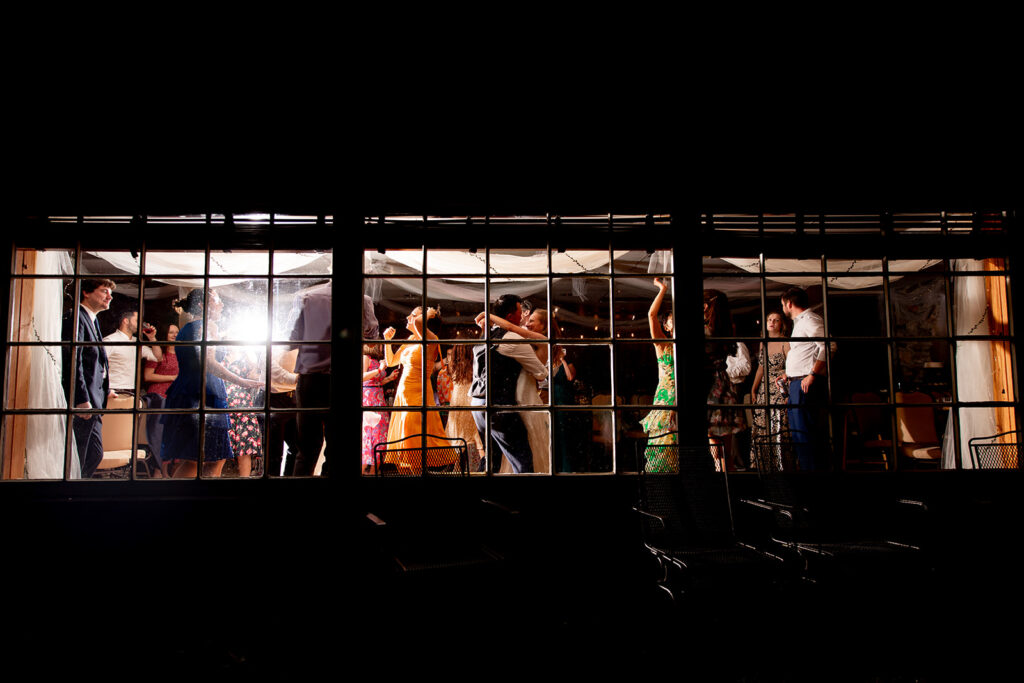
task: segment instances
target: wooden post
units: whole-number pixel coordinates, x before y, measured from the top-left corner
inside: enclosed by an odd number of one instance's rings
[[[3,466],[0,475],[2,479],[24,479],[26,459],[27,421],[26,416],[11,416],[6,426],[7,436],[4,442]],[[31,349],[14,345],[10,347],[8,370],[9,385],[7,389],[8,405],[13,408],[23,408],[28,406],[28,400],[31,365]],[[33,312],[35,280],[18,278],[14,280],[12,295],[12,310],[11,323],[15,326],[11,342],[35,341],[29,337]],[[18,251],[19,257],[15,272],[23,274],[34,274],[36,270],[36,254],[34,250],[23,249]]]

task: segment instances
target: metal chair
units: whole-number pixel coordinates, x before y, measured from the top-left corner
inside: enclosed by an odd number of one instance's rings
[[[765,586],[779,584],[784,574],[784,561],[780,555],[763,551],[740,541],[735,533],[726,472],[717,470],[711,448],[707,445],[692,447],[666,442],[670,436],[678,438],[674,431],[652,437],[637,449],[639,499],[634,509],[639,518],[643,545],[658,565],[657,587],[675,602],[683,598],[691,604],[736,597],[750,590],[761,591]],[[652,458],[675,460],[678,464],[675,472],[648,472],[644,464]]]
[[[974,468],[979,469],[1019,469],[1021,465],[1019,454],[1020,432],[1016,431],[1010,431],[988,436],[971,438],[968,443]],[[1007,440],[1003,437],[1012,437]]]
[[[374,445],[374,457],[376,476],[469,476],[468,448],[465,440],[461,438],[430,435],[426,435],[427,438],[451,442],[445,446],[423,446],[423,435],[418,434],[387,442],[381,442]],[[407,464],[410,460],[417,461],[418,468]]]
[[[922,501],[896,497],[879,499],[853,494],[844,480],[797,473],[786,466],[786,458],[792,455],[793,429],[761,438],[754,444],[762,490],[760,497],[740,500],[750,509],[760,510],[759,542],[770,542],[781,550],[797,553],[803,560],[803,579],[812,582],[843,576],[883,578],[902,564],[920,569],[924,559],[920,552],[926,521],[922,516],[928,509]]]

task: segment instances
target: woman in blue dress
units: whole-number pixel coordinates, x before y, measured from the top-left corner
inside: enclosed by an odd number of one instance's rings
[[[194,478],[198,471],[200,416],[197,412],[168,414],[163,417],[164,433],[161,449],[162,458],[174,463],[172,476],[178,478]],[[202,385],[200,345],[177,346],[178,375],[167,391],[164,408],[198,410]],[[225,413],[207,413],[205,424],[205,441],[203,459],[203,476],[218,477],[226,460],[233,457],[229,435],[229,415]],[[247,388],[262,387],[262,382],[241,377],[229,370],[215,358],[215,347],[210,346],[206,350],[205,408],[228,408],[225,381]],[[172,304],[193,319],[179,329],[177,342],[197,342],[202,340],[205,289],[193,289],[186,297]],[[206,308],[207,340],[215,340],[218,336],[217,322],[224,307],[217,293],[210,290]]]

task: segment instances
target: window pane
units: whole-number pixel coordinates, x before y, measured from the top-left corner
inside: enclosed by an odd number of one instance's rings
[[[615,436],[619,461],[618,466],[619,471],[630,472],[637,472],[639,467],[646,467],[646,472],[678,472],[678,435],[670,433],[678,431],[678,416],[675,410],[656,408],[652,409],[631,409],[618,411],[619,429]]]
[[[759,278],[736,277],[727,278],[721,277],[715,278],[704,277],[704,291],[720,292],[727,304],[730,314],[729,319],[730,323],[721,330],[723,336],[748,336],[753,337],[761,334],[760,323],[761,317],[761,282]],[[769,308],[775,302],[769,300]]]
[[[243,341],[253,344],[264,343],[267,337],[268,319],[267,313],[268,301],[268,281],[263,279],[250,279],[222,285],[222,280],[210,279],[211,288],[219,295],[223,307],[218,322],[218,340]]]
[[[211,250],[209,256],[209,274],[214,275],[267,275],[269,267],[269,252],[256,250]]]
[[[266,437],[264,429],[264,414],[260,412],[240,412],[228,414],[229,428],[228,435],[233,457],[225,462],[221,475],[222,477],[245,478],[259,478],[265,476],[266,466],[264,447]],[[229,403],[235,408],[230,386],[229,387]],[[244,407],[246,403],[242,402],[238,407]]]
[[[144,273],[149,274],[185,275],[202,276],[205,272],[205,265],[206,255],[204,250],[179,250],[175,251],[147,251]],[[197,286],[194,282],[191,286]]]
[[[867,285],[862,278],[830,277],[828,281],[828,308],[829,334],[839,336],[884,336],[886,332],[886,322],[884,297],[881,284]]]
[[[658,345],[650,342],[632,343],[624,343],[617,344],[615,360],[616,389],[620,403],[630,405],[654,405],[659,395],[664,402],[675,403],[674,385],[675,371],[674,353],[670,347],[668,354],[659,354]]]
[[[7,368],[5,374],[5,409],[53,409],[66,407],[66,390],[64,385],[68,365],[65,369],[64,357],[69,355],[69,349],[57,345],[51,346],[25,346],[15,345],[8,348]]]
[[[826,271],[833,276],[842,276],[847,277],[850,283],[855,283],[859,286],[873,286],[880,285],[883,266],[881,259],[826,259]],[[871,276],[865,275],[857,277],[863,273],[875,273]],[[833,278],[829,277],[830,285]]]
[[[136,275],[140,272],[141,260],[139,252],[121,251],[92,251],[83,249],[79,273],[83,275],[103,275],[111,277],[122,275]]]
[[[224,473],[225,467],[236,455],[232,448],[231,440],[229,432],[231,428],[229,415],[224,413],[206,414],[204,422],[205,426],[204,445],[201,461],[202,477],[220,478]],[[190,416],[198,423],[199,416]]]
[[[842,449],[842,459],[846,470],[890,470],[894,468],[894,453],[892,437],[892,423],[893,409],[885,405],[878,405],[883,399],[876,393],[855,393],[847,398],[855,404],[837,409],[834,424],[841,439],[837,446]]]
[[[670,275],[674,273],[673,257],[672,250],[666,249],[647,251],[643,250],[623,251],[616,251],[614,258],[614,272],[620,274],[631,274]]]
[[[429,249],[427,255],[427,274],[485,274],[485,250],[481,248],[473,250],[465,249],[452,250],[436,249]]]
[[[887,344],[879,342],[840,340],[834,343],[829,365],[829,369],[832,375],[830,385],[834,401],[847,402],[853,394],[867,392],[886,398],[889,394],[889,357]]]
[[[1009,335],[1009,315],[1007,301],[1007,277],[999,276],[954,277],[952,281],[954,302],[953,313],[956,335]]]
[[[10,327],[8,331],[8,337],[10,341],[32,342],[37,341],[60,341],[62,337],[62,319],[65,309],[70,310],[73,299],[74,281],[70,279],[19,278],[12,280],[11,289]]]
[[[423,284],[420,278],[388,278],[364,280],[364,293],[371,298],[375,315],[377,319],[379,333],[382,339],[386,329],[390,327],[395,329],[396,333],[394,338],[396,343],[408,337],[410,333],[407,329],[408,317],[415,308],[423,305]]]
[[[949,415],[949,407],[945,405],[927,405],[936,403],[934,398],[922,392],[896,392],[896,413],[898,432],[897,446],[900,459],[899,466],[904,469],[938,468],[941,462],[942,456],[942,441]]]
[[[614,283],[615,293],[616,337],[624,339],[649,339],[651,335],[648,319],[648,312],[659,290],[651,278],[617,278]],[[659,317],[662,324],[662,331],[667,337],[673,334],[665,327],[673,312],[672,288],[673,284],[671,278],[662,278],[668,288],[663,298],[659,311]],[[577,338],[583,332],[571,325],[561,325],[564,329],[562,336],[566,338]],[[556,315],[561,319],[561,308]]]
[[[99,414],[91,419],[75,416],[74,421],[76,445],[81,461],[83,477],[88,473],[93,454],[101,452],[102,456],[95,468],[91,478],[100,479],[131,479],[132,462],[133,442],[136,446],[135,452],[137,459],[145,459],[145,451],[138,444],[139,434],[132,431],[138,428],[137,417],[131,413],[114,413],[108,412]],[[135,401],[130,397],[110,398],[107,408],[131,409]],[[99,430],[100,438],[98,448],[95,441],[96,420],[100,420]]]
[[[510,274],[546,274],[548,270],[548,263],[547,250],[541,247],[533,249],[489,249],[489,256],[490,276],[496,276]]]
[[[317,278],[274,279],[273,286],[274,294],[272,332],[274,341],[289,341],[302,308],[305,296],[314,296],[330,291],[330,281]],[[323,325],[324,317],[321,315],[311,318],[310,324],[306,324],[296,332],[301,336],[311,340],[315,339],[328,340],[327,332],[329,328]],[[329,306],[322,297],[311,302],[329,313]],[[251,297],[258,292],[254,290],[249,301],[255,304],[251,311],[253,318],[259,309],[259,300]],[[254,281],[259,282],[265,286],[265,281]],[[264,314],[266,304],[264,299]]]
[[[554,465],[558,473],[612,472],[612,412],[607,410],[599,411],[557,410],[554,414]]]
[[[66,419],[65,414],[35,414],[31,415],[7,415],[4,420],[4,438],[0,474],[0,479],[62,479],[65,471]],[[72,473],[77,477],[78,469]]]
[[[475,322],[476,316],[485,310],[483,283],[464,279],[448,279],[432,278],[427,281],[427,298],[430,306],[437,308],[440,314],[439,319],[428,321],[428,328],[442,339],[474,338],[479,335],[480,329]]]
[[[218,362],[231,373],[244,380],[258,383],[257,387],[238,384],[229,379],[221,380],[226,398],[226,406],[212,405],[208,399],[207,407],[262,408],[264,404],[266,375],[265,358],[265,346],[217,346],[215,356]],[[207,396],[210,396],[211,377],[207,377]],[[216,391],[221,392],[219,386]]]
[[[730,342],[709,342],[704,345],[711,374],[711,385],[706,399],[708,406],[708,433],[713,436],[729,438],[747,428],[745,409],[737,406],[742,402],[739,383],[734,383],[728,372],[730,357],[734,362],[738,357],[738,344]]]
[[[271,413],[269,425],[267,431],[267,440],[265,469],[269,477],[294,476],[295,457],[299,451],[299,443],[297,423],[297,414],[293,412],[282,411]],[[294,394],[287,396],[281,394],[273,393],[270,399],[272,407],[279,407],[286,408],[295,406]]]
[[[961,341],[956,344],[957,384],[959,401],[1014,401],[1011,348],[1010,342],[968,341]]]
[[[65,274],[69,275],[73,273],[75,249],[52,249],[16,248],[12,271],[16,275],[56,275]]]
[[[611,382],[610,347],[605,345],[560,344],[554,347],[556,356],[552,359],[549,385],[552,389],[551,401],[556,405],[582,405],[596,403],[610,405]]]
[[[576,250],[568,249],[562,252],[552,251],[552,273],[590,273],[601,274],[609,272],[609,253],[607,249],[595,250]]]
[[[421,273],[423,262],[423,249],[388,249],[383,253],[375,249],[364,250],[364,273],[369,274],[404,275]]]
[[[423,472],[423,467],[445,471],[456,470],[452,442],[448,440],[440,415],[440,411],[430,409],[426,413],[426,423],[421,410],[392,410],[390,414],[386,441],[374,450],[374,460],[384,476],[399,475],[420,476]],[[396,400],[395,407],[407,405]]]
[[[491,445],[487,453],[493,453],[495,458],[502,453],[501,461],[495,472],[502,474],[529,473],[550,473],[550,417],[547,411],[497,411],[491,415]]]
[[[332,272],[333,256],[330,250],[297,251],[283,250],[275,250],[273,257],[273,271],[275,275],[327,275]]]
[[[952,391],[949,358],[949,342],[943,338],[929,341],[901,342],[896,344],[896,376],[897,388],[907,391],[922,391],[932,396],[937,400],[950,400]]]
[[[765,258],[765,273],[786,276],[791,273],[821,273],[821,259],[791,259]],[[805,286],[816,283],[820,283],[820,278],[812,276],[801,276],[793,275],[789,284],[800,286]]]
[[[702,267],[705,278],[712,278],[725,274],[731,275],[760,274],[760,257],[756,256],[748,257],[715,257],[705,256],[702,260]]]
[[[938,275],[908,275],[900,278],[890,278],[890,287],[889,291],[892,313],[893,335],[900,336],[942,337],[948,334],[945,278]]]
[[[1003,446],[1007,444],[1019,444],[1019,434],[1005,434],[1014,429],[1014,416],[1012,407],[977,407],[961,408],[958,413],[960,426],[961,448],[961,466],[966,469],[1008,469],[1020,467],[1019,446],[1015,447]],[[950,442],[952,435],[947,432],[947,439],[944,445],[944,467],[953,467],[951,457],[955,450]]]
[[[552,297],[557,319],[561,328],[568,330],[563,333],[567,338],[576,338],[577,334],[582,338],[606,338],[610,336],[610,310],[609,281],[604,278],[558,278],[552,281]]]

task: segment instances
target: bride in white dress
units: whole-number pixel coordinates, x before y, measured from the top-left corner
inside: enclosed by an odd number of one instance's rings
[[[547,411],[524,411],[520,414],[525,425],[533,458],[533,473],[550,473],[550,449],[549,445],[550,417]],[[533,309],[523,328],[493,314],[490,316],[492,323],[506,330],[516,333],[525,338],[540,339],[547,339],[548,316],[546,309]],[[516,389],[516,401],[518,405],[547,405],[541,398],[536,379],[524,369],[519,374]],[[533,348],[540,361],[546,364],[548,356],[548,344],[534,344]],[[511,465],[504,457],[498,473],[512,473]]]

